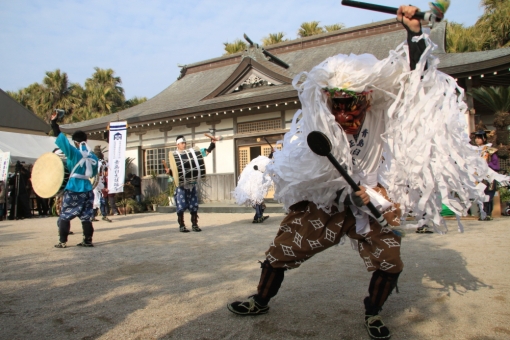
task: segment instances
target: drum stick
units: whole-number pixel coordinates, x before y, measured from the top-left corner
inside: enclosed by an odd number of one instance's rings
[[[443,20],[444,14],[448,8],[449,4],[449,1],[439,1],[436,3],[430,3],[431,11],[427,12],[417,12],[414,16],[414,18],[420,19],[428,21],[434,21],[439,22]],[[357,1],[346,0],[342,0],[341,4],[346,6],[364,9],[385,13],[390,14],[397,14],[398,8],[373,4]]]
[[[172,176],[173,174],[171,170],[169,168],[165,160],[161,160],[162,164],[164,165],[165,171],[166,172],[167,172],[169,176]]]
[[[220,141],[224,138],[221,135],[217,136],[213,136],[207,133],[204,133],[204,137],[205,136],[213,140],[218,141]]]
[[[269,141],[264,137],[263,138],[271,148],[271,151],[273,151],[273,147]]]
[[[340,173],[342,176],[348,183],[355,192],[362,190],[359,187],[331,153],[332,146],[330,141],[328,137],[321,132],[317,131],[313,131],[307,135],[307,142],[311,150],[318,155],[322,156],[326,156],[333,165]],[[379,224],[384,228],[391,228],[386,220],[375,206],[370,202],[366,205],[376,219]]]

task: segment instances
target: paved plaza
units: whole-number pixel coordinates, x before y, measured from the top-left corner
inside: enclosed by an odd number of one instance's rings
[[[72,221],[69,249],[54,249],[57,239],[56,217],[0,222],[0,339],[354,339],[368,339],[363,323],[363,298],[366,294],[370,277],[357,253],[352,250],[349,243],[329,249],[303,264],[301,268],[287,273],[279,294],[271,301],[269,314],[256,317],[240,317],[227,311],[226,303],[254,294],[260,272],[258,260],[263,260],[264,253],[278,229],[284,213],[270,213],[270,217],[264,224],[252,224],[253,213],[201,213],[199,223],[204,232],[179,233],[175,214],[147,213],[112,217],[113,222],[95,222],[94,248],[75,247],[81,240],[81,226],[78,220]],[[399,282],[399,294],[393,293],[381,313],[394,335],[391,339],[510,339],[510,218],[501,218],[490,222],[464,221],[465,233],[458,234],[455,221],[447,221],[451,231],[445,235],[408,233],[401,246],[405,267]],[[187,226],[192,225],[186,213]]]

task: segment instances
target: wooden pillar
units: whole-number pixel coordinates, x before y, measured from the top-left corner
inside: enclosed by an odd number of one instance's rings
[[[466,87],[465,91],[466,95],[466,102],[468,106],[468,111],[465,113],[468,115],[467,119],[468,127],[469,131],[466,131],[469,133],[474,132],[476,123],[475,120],[475,113],[474,102],[473,97],[468,94],[473,88],[473,83],[472,79],[466,78],[465,81]]]
[[[213,160],[213,173],[216,174],[216,158],[217,160],[216,153],[217,155],[217,150],[214,152],[212,152]],[[216,127],[215,129],[216,124],[212,124],[213,132],[213,134],[211,135],[215,136],[216,132]]]

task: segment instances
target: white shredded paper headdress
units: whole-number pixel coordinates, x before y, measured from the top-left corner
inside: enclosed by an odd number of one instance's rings
[[[237,205],[247,205],[251,206],[257,204],[261,204],[264,200],[264,198],[267,194],[268,190],[273,184],[273,183],[269,175],[265,173],[266,167],[270,160],[267,156],[259,156],[252,160],[243,170],[239,178],[238,185],[232,193]],[[254,169],[255,164],[258,168],[258,170]]]
[[[302,72],[294,78],[293,85],[297,89],[302,107],[294,116],[289,132],[285,134],[281,151],[277,150],[267,169],[275,184],[275,198],[284,203],[286,210],[293,204],[303,200],[313,201],[318,207],[329,211],[339,190],[350,191],[350,187],[326,158],[314,154],[309,148],[306,141],[308,133],[315,130],[325,133],[332,142],[332,154],[352,174],[360,170],[353,168],[347,136],[336,123],[328,106],[324,88],[341,88],[357,92],[372,91],[370,113],[381,115],[381,124],[385,124],[385,132],[382,136],[384,161],[379,170],[378,181],[386,188],[390,199],[401,204],[404,215],[411,214],[422,225],[432,219],[437,226],[443,223],[440,214],[443,203],[458,215],[465,215],[473,200],[479,200],[483,192],[483,185],[476,185],[488,172],[487,164],[479,157],[475,147],[469,144],[465,115],[467,107],[463,100],[464,90],[458,86],[453,78],[437,70],[439,60],[431,54],[435,46],[426,34],[412,39],[425,39],[426,49],[413,72],[409,67],[407,43],[403,43],[382,60],[377,60],[373,55],[338,55],[327,59],[309,72]]]

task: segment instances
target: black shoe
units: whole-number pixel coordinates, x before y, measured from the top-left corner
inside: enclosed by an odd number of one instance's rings
[[[75,232],[69,231],[68,235],[73,235],[74,233]]]
[[[427,225],[424,225],[424,226],[417,228],[416,233],[433,233],[433,231],[431,231]]]
[[[193,225],[192,227],[192,231],[197,232],[203,231],[199,228],[199,226],[197,225]]]
[[[108,218],[109,217],[104,216],[102,218],[103,221],[111,222],[113,221]]]
[[[262,217],[263,221],[264,221],[270,217],[268,216],[264,216]]]
[[[83,241],[84,242],[82,242],[78,244],[77,245],[77,246],[88,247],[93,247],[95,246],[91,243],[87,243]]]
[[[368,333],[371,339],[391,339],[391,334],[389,330],[382,321],[381,316],[377,315],[373,316],[369,315],[365,315],[365,325]]]
[[[179,229],[180,232],[185,232],[183,233],[191,232],[184,226],[180,226]]]
[[[58,248],[65,248],[67,247],[66,243],[60,242],[58,244],[53,247]]]
[[[258,304],[255,300],[253,296],[250,296],[247,301],[243,302],[237,301],[227,305],[228,310],[235,314],[244,316],[249,315],[258,315],[265,314],[269,311],[269,306],[265,305],[265,306]]]

